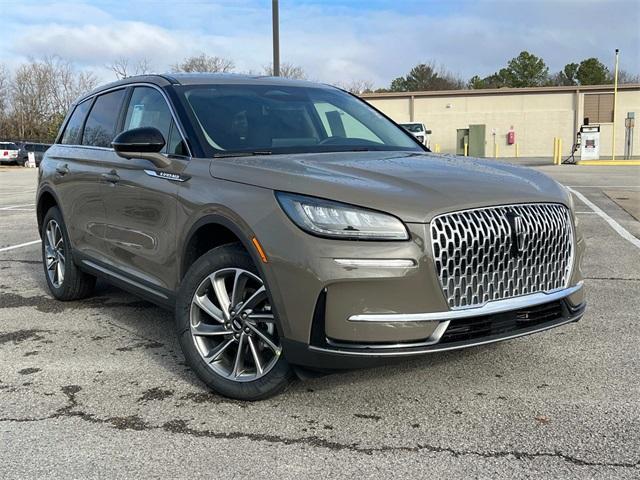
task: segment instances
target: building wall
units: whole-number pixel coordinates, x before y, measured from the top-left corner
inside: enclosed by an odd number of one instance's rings
[[[516,146],[507,144],[507,133],[513,126],[520,156],[537,157],[553,156],[553,137],[562,138],[562,156],[569,156],[577,129],[582,124],[584,94],[610,92],[613,88],[587,89],[587,93],[571,88],[546,88],[542,89],[519,89],[513,92],[505,91],[435,92],[408,94],[366,94],[363,98],[398,122],[419,121],[424,123],[432,130],[431,145],[439,144],[442,153],[456,153],[456,130],[474,124],[486,124],[486,156],[493,156],[495,152],[494,141],[500,157],[513,157],[516,153]],[[640,89],[639,85],[636,89],[619,90],[616,115],[616,155],[621,157],[624,152],[624,119],[628,111],[634,111],[640,117]],[[601,156],[611,156],[612,123],[601,124]],[[640,118],[634,133],[634,152],[640,156]],[[413,101],[413,119],[411,105]]]
[[[619,91],[618,95],[616,113],[616,158],[623,158],[624,152],[625,128],[625,120],[628,112],[635,112],[636,118],[636,123],[633,134],[634,157],[640,155],[640,90],[634,91]],[[602,123],[600,130],[600,155],[610,158],[612,151],[612,143],[613,123]],[[582,119],[584,114],[583,105],[584,105],[583,98],[586,93],[580,93],[581,99],[579,106],[579,114],[578,118]]]

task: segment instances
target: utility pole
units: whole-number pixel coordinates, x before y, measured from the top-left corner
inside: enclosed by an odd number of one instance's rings
[[[615,49],[615,62],[614,85],[613,113],[612,136],[612,161],[615,160],[615,153],[616,131],[616,111],[617,97],[618,77],[619,55],[619,49]]]
[[[273,76],[280,76],[280,58],[279,35],[279,9],[278,0],[272,0],[272,20],[273,42]]]

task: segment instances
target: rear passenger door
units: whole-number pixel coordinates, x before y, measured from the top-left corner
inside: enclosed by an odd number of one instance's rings
[[[104,261],[104,237],[106,222],[106,211],[104,201],[99,189],[99,183],[105,171],[103,164],[114,153],[110,146],[120,115],[125,92],[124,88],[103,94],[85,101],[76,106],[66,126],[59,144],[52,148],[46,168],[53,169],[48,177],[53,179],[61,204],[71,242],[81,261],[85,256]]]
[[[169,292],[174,290],[177,284],[176,227],[177,190],[179,183],[158,176],[158,170],[150,161],[136,158],[127,159],[115,156],[109,160],[108,169],[114,180],[105,182],[101,186],[107,209],[108,224],[105,239],[110,263],[155,293],[167,296]],[[149,86],[134,86],[129,93],[129,99],[123,114],[122,131],[143,127],[155,127],[162,133],[166,143],[163,153],[173,160],[174,164],[188,161],[182,138],[173,120],[170,108],[163,94],[156,88]]]

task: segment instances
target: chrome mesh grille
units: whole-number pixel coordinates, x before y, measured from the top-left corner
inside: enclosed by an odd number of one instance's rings
[[[433,256],[438,277],[450,309],[468,308],[482,305],[487,302],[567,287],[573,259],[573,233],[569,211],[565,206],[557,204],[520,204],[469,210],[441,215],[434,218],[430,225]]]

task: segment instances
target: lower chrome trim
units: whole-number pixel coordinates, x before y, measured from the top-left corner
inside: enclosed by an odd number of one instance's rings
[[[137,288],[166,300],[169,298],[167,296],[143,284],[126,277],[109,269],[103,267],[91,261],[87,260],[82,260],[82,263],[104,274],[126,283],[131,285]]]
[[[573,315],[563,320],[538,328],[523,331],[494,338],[487,338],[463,344],[452,344],[432,345],[422,349],[418,348],[408,348],[405,350],[385,351],[381,349],[363,349],[359,351],[353,350],[347,350],[318,347],[312,345],[308,347],[309,350],[321,353],[349,357],[402,357],[461,349],[499,342],[525,336],[554,328],[559,326],[578,321],[583,316],[583,309],[579,314]],[[408,347],[405,343],[404,347]]]
[[[335,258],[334,262],[341,266],[353,268],[363,267],[366,268],[413,268],[417,266],[415,260],[411,259],[365,259],[343,258]]]
[[[450,323],[449,319],[438,323],[438,324],[431,335],[426,340],[412,343],[406,343],[408,342],[393,344],[368,344],[348,343],[332,340],[327,338],[326,341],[330,346],[340,348],[369,349],[389,349],[406,348],[423,347],[437,344],[445,333]]]
[[[577,292],[583,288],[583,282],[579,281],[575,286],[547,293],[539,293],[490,302],[480,307],[461,310],[452,310],[441,312],[418,313],[412,314],[362,314],[350,316],[348,320],[354,322],[430,322],[475,317],[505,312],[538,305],[557,300],[560,300]]]

